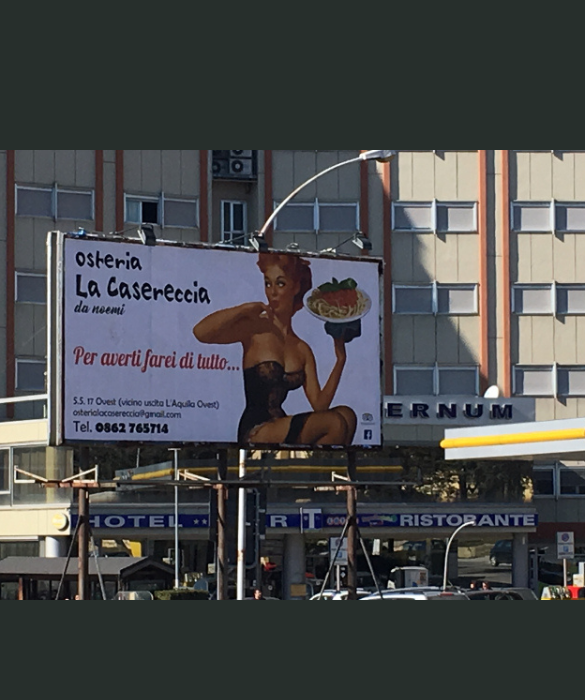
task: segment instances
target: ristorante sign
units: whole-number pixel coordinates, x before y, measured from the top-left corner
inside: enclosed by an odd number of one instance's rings
[[[358,514],[358,523],[361,528],[380,529],[454,529],[468,522],[475,522],[476,527],[487,529],[535,529],[538,525],[538,514],[532,513],[430,513],[377,514]],[[346,516],[342,514],[327,514],[318,509],[307,512],[289,513],[267,513],[266,518],[266,528],[276,530],[290,529],[304,532],[343,528],[346,523]],[[90,518],[91,526],[95,529],[104,530],[171,529],[175,528],[175,516],[169,513],[161,514],[115,514],[93,513]],[[208,529],[210,524],[209,514],[194,515],[180,514],[177,524],[182,530],[199,529]],[[77,514],[72,514],[72,528],[76,527],[78,518]]]
[[[58,302],[52,345],[59,349],[57,368],[50,379],[61,425],[56,443],[206,443],[265,447],[379,447],[382,441],[380,311],[381,261],[371,258],[348,259],[169,244],[145,246],[138,242],[84,235],[49,233],[52,282]]]
[[[534,399],[524,398],[500,399],[495,400],[472,397],[402,397],[386,397],[384,403],[384,425],[393,425],[442,426],[446,428],[481,426],[530,422],[535,420],[536,404]]]

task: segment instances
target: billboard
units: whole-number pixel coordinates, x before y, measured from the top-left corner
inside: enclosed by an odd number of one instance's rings
[[[59,427],[54,433],[57,444],[86,443],[186,443],[295,448],[379,447],[382,442],[380,304],[382,266],[380,260],[308,256],[277,252],[260,254],[245,250],[165,244],[152,247],[135,242],[59,233],[58,252],[49,254],[57,281],[53,286],[56,300],[52,336],[58,358],[51,372]]]

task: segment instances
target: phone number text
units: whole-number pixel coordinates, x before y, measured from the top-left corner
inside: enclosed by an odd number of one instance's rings
[[[97,423],[95,427],[97,433],[114,434],[166,434],[170,433],[168,424],[152,423]]]

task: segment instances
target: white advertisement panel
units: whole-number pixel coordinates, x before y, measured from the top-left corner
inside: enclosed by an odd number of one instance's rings
[[[305,257],[299,255],[165,245],[154,246],[67,235],[63,239],[62,437],[64,442],[132,442],[237,444],[241,446],[336,447],[381,445],[380,262],[376,260]]]

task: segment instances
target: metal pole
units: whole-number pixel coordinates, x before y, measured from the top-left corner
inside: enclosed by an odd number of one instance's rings
[[[349,527],[349,520],[346,520],[335,554],[330,563],[329,569],[323,582],[319,597],[319,600],[322,600],[325,591],[329,582],[332,572],[336,565],[336,563]]]
[[[179,477],[178,448],[172,448],[171,450],[174,454],[174,479],[175,483],[174,490],[174,520],[175,558],[175,590],[180,589],[180,562],[179,537],[179,490],[178,485]]]
[[[379,596],[383,601],[383,595],[371,560],[365,543],[360,531],[358,527],[358,532],[359,540],[370,570],[370,572],[375,583]]]
[[[261,497],[261,492],[258,488],[255,493],[255,552],[256,574],[256,588],[262,590],[263,576],[263,571],[261,559],[261,536],[260,532],[261,524],[261,518],[266,516],[260,513]]]
[[[238,494],[239,501],[238,514],[238,541],[237,564],[237,601],[245,600],[246,564],[246,489],[240,486]],[[247,450],[240,450],[239,457],[239,478],[241,483],[246,478],[246,468]]]
[[[89,599],[89,542],[88,531],[89,499],[88,491],[84,488],[79,488],[79,520],[80,524],[78,536],[78,599],[83,601]]]
[[[78,541],[78,600],[89,600],[89,491],[85,488],[80,488],[78,498],[78,516],[79,520]],[[81,474],[86,473],[89,469],[89,447],[83,446],[80,450],[80,460]]]
[[[107,596],[103,579],[99,563],[99,556],[96,550],[96,546],[92,531],[90,526],[89,531],[92,549],[96,565],[96,567],[103,601],[107,600]]]
[[[73,549],[78,537],[79,530],[80,524],[80,520],[78,516],[76,527],[73,536],[72,536],[68,553],[66,560],[65,567],[61,578],[59,584],[55,600],[59,601],[60,597],[65,581],[68,569],[72,556]]]
[[[447,545],[445,558],[444,569],[443,590],[447,590],[448,580],[448,574],[449,558],[451,546],[456,537],[463,529],[467,527],[476,525],[476,521],[468,521],[458,528],[454,532],[449,540]]]
[[[357,600],[357,590],[358,586],[357,567],[358,540],[357,525],[357,488],[352,485],[347,487],[347,516],[349,525],[348,532],[348,600]],[[348,462],[348,476],[350,481],[355,483],[356,479],[356,456],[354,451],[347,452]]]
[[[228,600],[228,559],[226,529],[227,517],[227,505],[228,489],[222,482],[217,489],[217,568],[216,576],[217,580],[217,600]],[[228,472],[228,459],[227,450],[221,450],[219,455],[218,476],[218,481],[223,482],[227,480]]]

